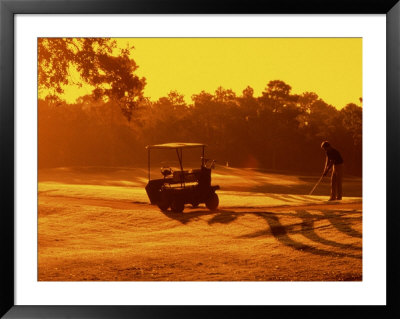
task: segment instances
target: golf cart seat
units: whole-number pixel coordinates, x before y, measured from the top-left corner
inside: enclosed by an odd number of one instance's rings
[[[182,182],[186,183],[197,182],[197,180],[196,175],[190,172],[190,171],[184,170],[186,171],[174,171],[173,174],[173,181],[177,183]]]

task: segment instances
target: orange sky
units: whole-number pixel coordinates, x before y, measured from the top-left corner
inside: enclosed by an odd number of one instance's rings
[[[145,96],[155,100],[172,90],[176,90],[185,96],[186,101],[190,103],[192,94],[196,94],[203,90],[212,93],[220,86],[234,91],[239,95],[248,84],[254,89],[255,96],[259,96],[270,80],[282,80],[292,86],[292,93],[302,93],[308,90],[317,93],[322,99],[340,109],[349,103],[359,104],[359,97],[362,97],[362,38],[356,38],[129,38],[118,38],[117,45],[125,48],[127,41],[136,48],[131,55],[139,66],[137,74],[146,78]],[[78,96],[89,93],[90,89],[86,86],[81,89],[74,88],[65,89],[65,97],[68,102],[74,102]]]

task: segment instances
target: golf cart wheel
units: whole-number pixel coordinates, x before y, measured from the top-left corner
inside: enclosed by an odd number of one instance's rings
[[[164,211],[168,210],[169,206],[170,206],[170,202],[166,194],[161,192],[159,202],[158,200],[157,205],[161,211]]]
[[[205,203],[207,208],[210,210],[216,210],[219,204],[219,199],[217,194],[215,193],[213,193],[210,197]]]
[[[172,201],[171,206],[171,210],[174,212],[179,213],[183,212],[184,208],[184,203],[183,201],[179,199],[176,199]]]

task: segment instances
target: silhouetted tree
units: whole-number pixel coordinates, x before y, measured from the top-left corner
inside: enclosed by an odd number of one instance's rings
[[[116,50],[116,45],[115,41],[105,38],[38,38],[38,79],[39,91],[48,90],[50,96],[58,96],[64,92],[63,87],[70,84],[75,84],[79,86],[87,84],[93,87],[92,95],[96,99],[102,99],[104,102],[111,101],[117,104],[126,118],[130,121],[132,117],[133,112],[137,107],[143,97],[143,90],[146,84],[144,78],[140,78],[134,74],[138,67],[135,62],[129,55],[133,47],[127,47],[126,49]],[[74,81],[69,74],[75,70],[79,75],[79,81]]]
[[[361,174],[362,162],[362,107],[352,103],[348,104],[340,111],[328,104],[311,91],[299,95],[291,93],[291,87],[283,81],[270,81],[260,96],[254,96],[254,91],[250,86],[244,89],[241,96],[237,96],[234,91],[219,86],[213,94],[203,91],[192,96],[193,103],[187,105],[183,95],[176,91],[172,91],[155,101],[143,97],[135,115],[135,121],[127,122],[123,114],[114,108],[115,102],[111,100],[95,99],[93,95],[83,96],[74,104],[67,104],[52,96],[43,101],[39,101],[39,166],[75,165],[143,165],[146,160],[144,145],[175,141],[203,142],[209,145],[209,154],[223,164],[228,162],[233,166],[240,166],[305,172],[322,171],[324,155],[320,148],[321,141],[327,139],[340,150],[345,160],[346,173]]]

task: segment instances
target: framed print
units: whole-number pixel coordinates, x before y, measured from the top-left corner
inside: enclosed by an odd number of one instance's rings
[[[1,1],[1,156],[3,189],[1,314],[6,318],[33,317],[156,317],[242,314],[302,315],[325,313],[347,317],[374,312],[382,318],[398,315],[395,246],[398,241],[396,227],[398,163],[399,6],[398,2],[351,1],[344,6],[332,1],[316,4],[312,1],[257,4],[250,2],[246,8],[234,3],[227,7],[222,2],[189,4],[181,1],[25,1]]]

